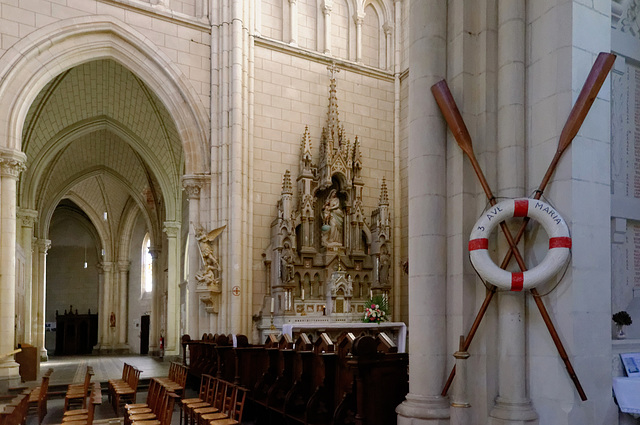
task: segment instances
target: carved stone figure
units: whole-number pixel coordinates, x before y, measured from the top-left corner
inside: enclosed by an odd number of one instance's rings
[[[201,227],[196,230],[196,237],[203,262],[203,266],[199,272],[195,277],[199,284],[208,286],[210,285],[219,286],[221,268],[217,259],[214,254],[213,243],[221,233],[225,226],[206,233]]]
[[[336,189],[332,189],[327,198],[323,207],[323,239],[326,245],[337,244],[342,244],[342,240],[344,217],[344,213],[341,208],[340,199],[338,198]]]
[[[291,254],[290,249],[286,249],[283,253],[281,260],[281,275],[282,283],[284,284],[288,283],[292,281],[294,277],[294,270],[295,268],[293,262],[293,258]]]

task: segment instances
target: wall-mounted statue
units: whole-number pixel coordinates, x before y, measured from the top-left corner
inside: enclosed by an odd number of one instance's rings
[[[219,299],[219,295],[221,292],[221,268],[215,253],[215,242],[226,226],[222,226],[207,233],[202,227],[197,227],[195,231],[195,235],[202,261],[202,265],[199,271],[195,276],[197,283],[196,291],[198,292],[200,299],[206,306],[208,312],[216,313],[218,309]]]

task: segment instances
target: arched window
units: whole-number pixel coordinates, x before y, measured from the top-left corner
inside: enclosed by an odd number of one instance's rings
[[[143,239],[141,257],[142,259],[141,264],[142,268],[141,273],[141,290],[142,294],[148,293],[152,292],[153,287],[152,274],[152,257],[149,251],[150,249],[150,238],[148,232]]]

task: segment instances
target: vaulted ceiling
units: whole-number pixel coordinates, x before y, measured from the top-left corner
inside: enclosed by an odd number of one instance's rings
[[[22,175],[19,188],[19,207],[37,210],[39,215],[39,237],[47,237],[49,221],[58,203],[65,198],[71,200],[83,210],[96,226],[100,226],[102,235],[114,241],[125,212],[134,204],[152,227],[159,228],[164,216],[163,198],[180,194],[180,177],[183,167],[183,151],[173,120],[162,103],[138,77],[114,60],[107,59],[89,62],[60,73],[42,89],[31,106],[25,120],[21,150],[27,155],[26,170]],[[108,219],[103,220],[106,211]]]

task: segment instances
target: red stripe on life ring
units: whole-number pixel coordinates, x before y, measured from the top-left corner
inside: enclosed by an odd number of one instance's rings
[[[469,241],[468,246],[468,250],[471,251],[484,249],[488,249],[488,239],[486,238],[477,238],[479,239],[474,239]]]
[[[514,200],[514,210],[513,217],[524,217],[528,216],[528,200],[526,199],[518,199]]]
[[[572,247],[572,239],[569,237],[553,237],[549,239],[549,249],[556,248],[567,248],[571,249]]]
[[[512,274],[511,291],[522,291],[524,283],[524,277],[522,272],[514,272]]]

